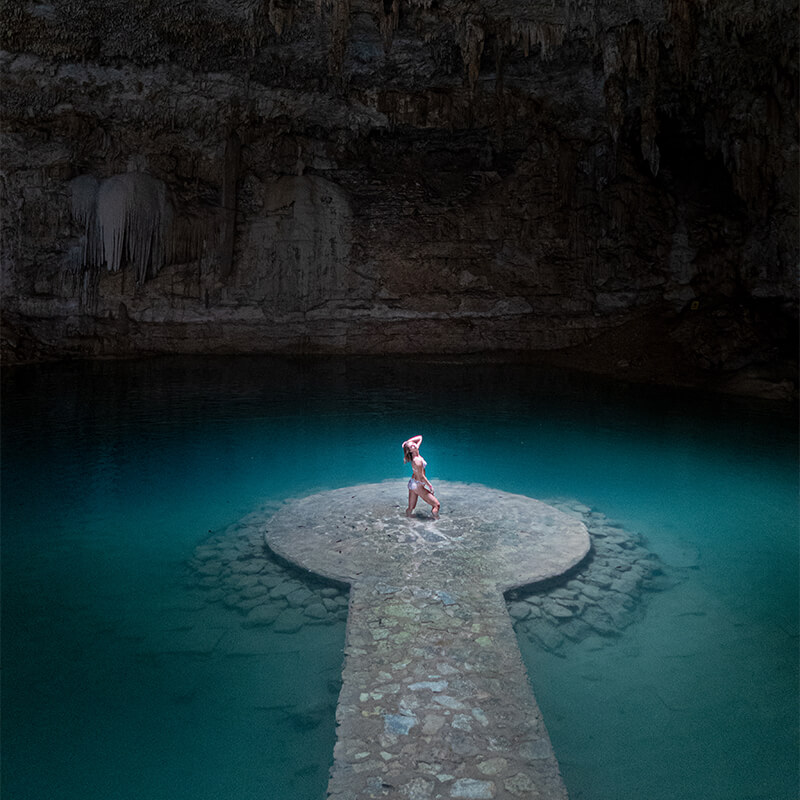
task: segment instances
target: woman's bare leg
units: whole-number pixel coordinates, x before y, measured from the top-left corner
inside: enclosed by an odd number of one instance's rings
[[[413,511],[416,506],[418,498],[417,494],[413,491],[409,490],[408,506],[406,510],[406,516],[411,516]]]
[[[427,503],[432,506],[432,513],[434,517],[438,517],[439,514],[440,504],[437,498],[424,487],[420,486],[417,493]]]

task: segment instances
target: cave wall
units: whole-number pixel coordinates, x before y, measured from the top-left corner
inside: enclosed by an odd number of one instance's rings
[[[546,0],[193,0],[67,0],[6,2],[2,3],[2,234],[3,358],[7,362],[47,357],[168,352],[462,352],[556,349],[580,345],[638,318],[669,319],[668,333],[690,361],[707,369],[790,355],[797,310],[798,115],[797,8],[794,2],[655,0]]]

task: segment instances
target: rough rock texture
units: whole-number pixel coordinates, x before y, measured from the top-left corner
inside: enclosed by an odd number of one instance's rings
[[[2,2],[2,276],[5,361],[55,356],[182,352],[466,352],[550,350],[580,346],[627,323],[653,325],[677,361],[698,370],[754,370],[796,358],[798,113],[797,6],[788,0],[659,1],[333,0],[299,3],[288,0],[64,0],[16,2]],[[609,367],[636,360],[650,340],[640,335],[610,356]]]

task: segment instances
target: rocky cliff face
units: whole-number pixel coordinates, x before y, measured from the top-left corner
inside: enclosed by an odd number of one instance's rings
[[[295,0],[33,0],[3,3],[3,167],[2,226],[5,359],[160,352],[465,352],[577,347],[631,324],[641,333],[611,354],[616,363],[636,363],[651,320],[676,359],[693,368],[730,369],[793,357],[797,308],[798,117],[797,8],[790,0],[594,0],[328,0],[302,4]]]

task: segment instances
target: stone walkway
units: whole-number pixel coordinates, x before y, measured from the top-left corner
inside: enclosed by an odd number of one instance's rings
[[[331,800],[362,800],[385,797],[412,800],[442,800],[446,798],[554,800],[567,797],[542,717],[529,685],[502,593],[564,574],[583,560],[591,547],[587,529],[581,521],[539,501],[479,486],[437,481],[437,491],[443,504],[441,518],[433,521],[426,505],[410,519],[405,517],[406,482],[389,481],[326,492],[289,502],[266,523],[265,542],[279,556],[314,573],[351,585],[342,688],[337,709],[338,735],[328,792]]]

